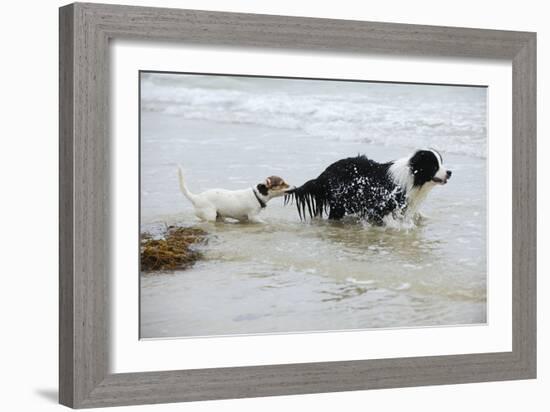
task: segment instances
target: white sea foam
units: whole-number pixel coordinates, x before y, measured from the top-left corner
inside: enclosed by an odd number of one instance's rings
[[[395,287],[395,290],[401,291],[408,290],[411,288],[411,284],[407,282],[404,282]]]
[[[437,147],[448,153],[456,153],[485,158],[486,154],[486,108],[485,89],[476,87],[463,87],[354,82],[335,82],[215,76],[177,75],[163,74],[143,74],[141,88],[142,110],[146,112],[159,112],[184,118],[217,122],[251,124],[295,130],[300,133],[333,140],[351,140],[383,145],[395,145],[406,148]]]
[[[346,280],[347,282],[355,284],[364,285],[371,285],[376,283],[376,281],[374,280],[359,280],[353,277],[347,277]]]

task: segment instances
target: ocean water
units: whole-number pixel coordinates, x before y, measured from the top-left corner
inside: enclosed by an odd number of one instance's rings
[[[332,81],[290,80],[226,76],[192,76],[144,73],[142,77],[142,111],[175,115],[182,119],[213,121],[221,123],[254,125],[284,129],[322,139],[360,141],[366,144],[374,144],[412,149],[419,147],[437,147],[446,152],[486,158],[486,89],[482,87],[465,87]]]
[[[185,272],[141,273],[141,338],[200,336],[471,324],[486,323],[486,96],[484,88],[355,82],[341,82],[146,73],[141,78],[141,231],[158,232],[168,224],[201,227],[209,233],[208,243],[200,248],[206,258]],[[428,217],[415,227],[374,228],[352,218],[342,222],[315,221],[301,222],[294,206],[284,206],[281,198],[272,200],[262,214],[265,224],[203,223],[195,218],[190,204],[179,192],[176,169],[178,164],[184,168],[187,184],[194,193],[216,187],[239,190],[257,184],[270,175],[277,174],[296,186],[318,175],[335,160],[362,153],[378,161],[394,160],[422,147],[434,147],[442,152],[444,162],[454,173],[447,186],[435,187],[420,210]]]

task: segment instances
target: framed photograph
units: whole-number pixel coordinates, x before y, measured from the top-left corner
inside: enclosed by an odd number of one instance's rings
[[[77,408],[297,394],[534,378],[536,371],[536,41],[535,33],[76,3],[60,8],[60,403]]]

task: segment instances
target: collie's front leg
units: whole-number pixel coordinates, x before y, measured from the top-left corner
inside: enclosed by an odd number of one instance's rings
[[[248,221],[252,223],[260,223],[262,224],[266,222],[264,221],[257,215],[256,214],[252,215],[249,214],[248,217]]]

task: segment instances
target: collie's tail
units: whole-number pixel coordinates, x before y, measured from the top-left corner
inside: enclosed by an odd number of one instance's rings
[[[295,200],[299,216],[301,220],[306,220],[306,207],[309,218],[318,217],[322,217],[324,212],[328,214],[328,203],[325,190],[317,179],[312,179],[301,186],[286,192],[284,201],[285,205]]]
[[[185,184],[185,180],[183,174],[182,168],[178,166],[178,171],[179,183],[180,189],[183,194],[191,203],[195,204],[195,202],[196,196],[188,190],[188,189]]]

